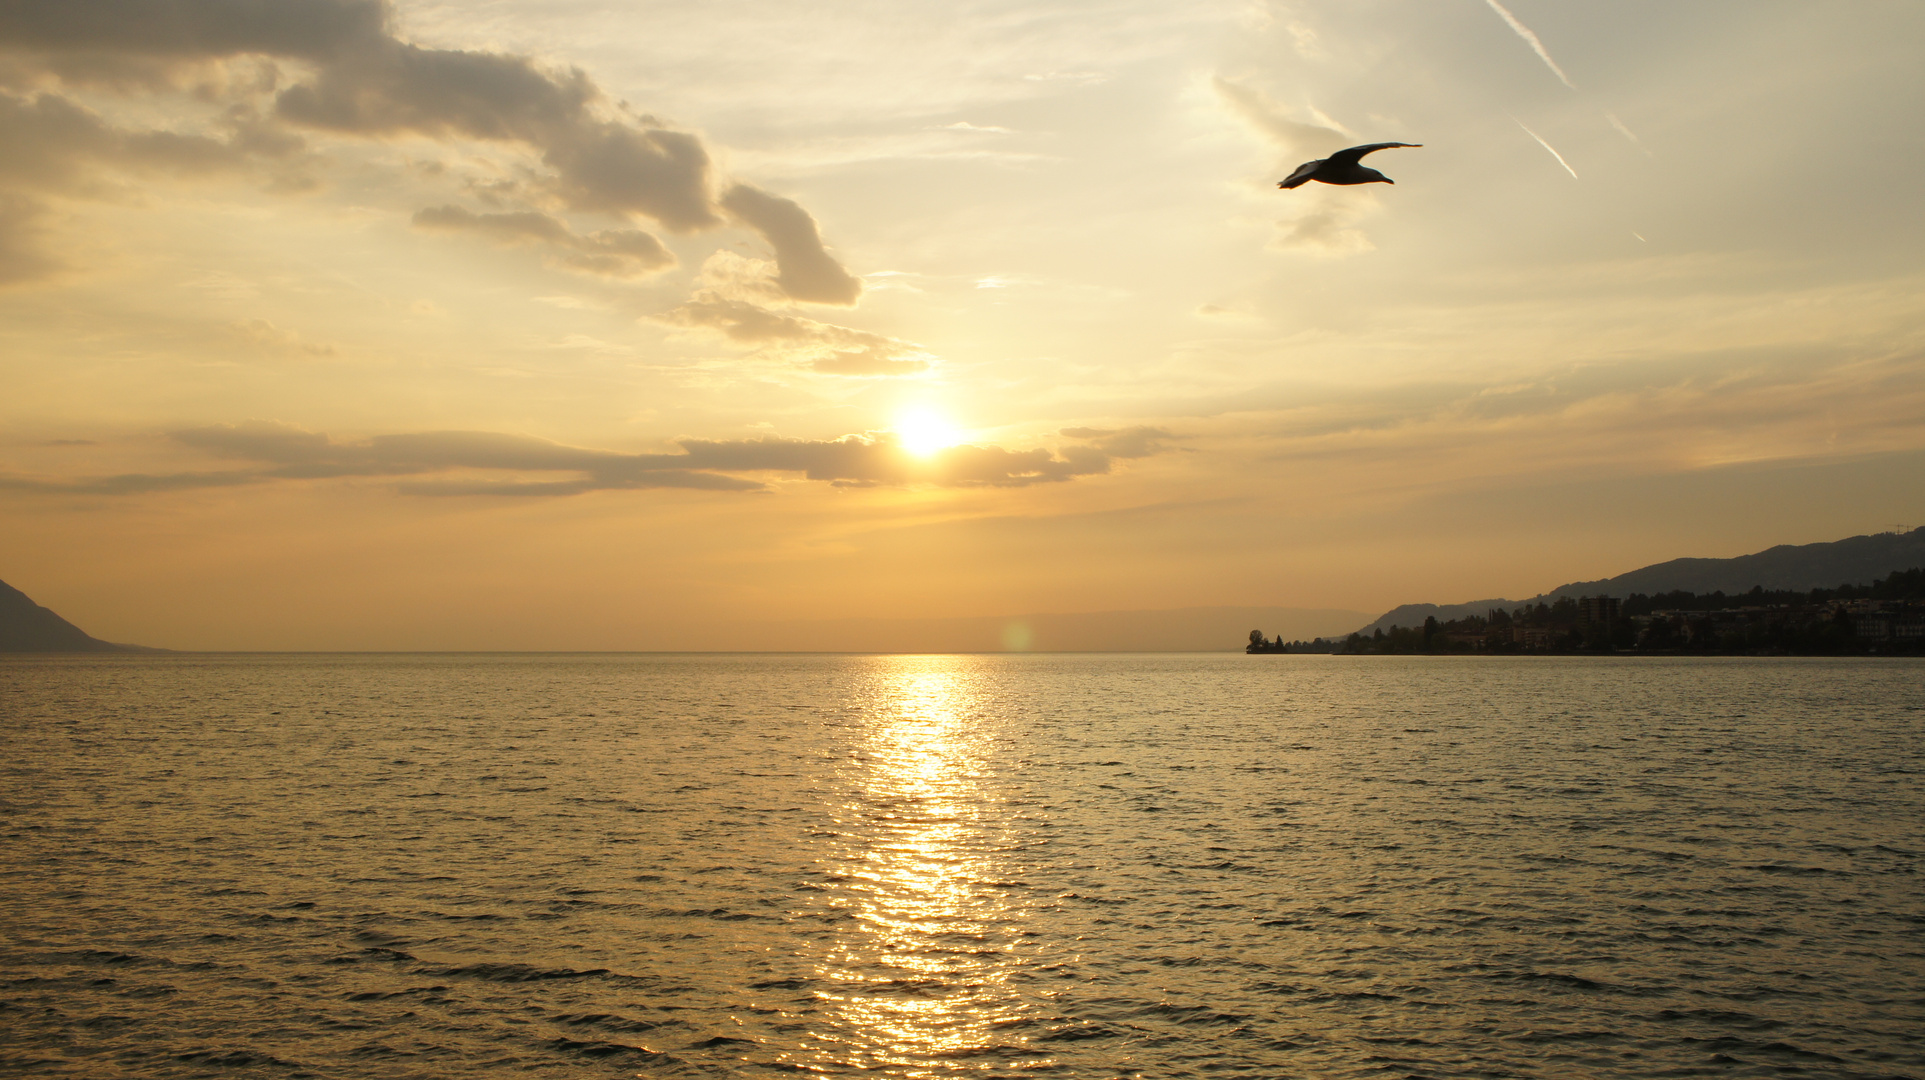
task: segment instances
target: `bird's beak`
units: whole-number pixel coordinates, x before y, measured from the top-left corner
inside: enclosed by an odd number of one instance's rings
[[[1394,185],[1394,181],[1386,177],[1383,182]]]

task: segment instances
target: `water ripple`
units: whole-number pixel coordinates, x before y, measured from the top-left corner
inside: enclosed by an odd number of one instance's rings
[[[1925,893],[1917,885],[1925,823],[1925,664],[1900,661],[1246,657],[187,656],[0,661],[0,1071],[60,1077],[766,1076],[1379,1077],[1925,1076]]]

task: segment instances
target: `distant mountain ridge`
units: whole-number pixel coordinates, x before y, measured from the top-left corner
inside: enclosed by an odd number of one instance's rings
[[[1728,558],[1678,558],[1609,578],[1567,584],[1526,600],[1492,599],[1459,604],[1405,604],[1390,611],[1358,631],[1365,634],[1393,626],[1420,626],[1427,616],[1443,621],[1483,614],[1491,608],[1513,609],[1527,603],[1552,602],[1563,597],[1607,595],[1622,598],[1636,592],[1651,595],[1673,591],[1741,593],[1757,586],[1773,589],[1806,591],[1845,584],[1864,585],[1897,571],[1925,566],[1925,526],[1908,532],[1862,535],[1831,542],[1776,546],[1754,554]]]
[[[48,608],[36,604],[23,593],[4,582],[0,582],[0,653],[31,652],[139,652],[150,651],[138,646],[122,645],[95,639]]]

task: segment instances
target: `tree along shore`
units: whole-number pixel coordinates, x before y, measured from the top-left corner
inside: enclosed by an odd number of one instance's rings
[[[1428,617],[1421,626],[1391,628],[1345,638],[1287,642],[1252,631],[1248,653],[1323,653],[1351,655],[1485,653],[1494,654],[1799,655],[1925,655],[1925,568],[1913,568],[1867,584],[1803,591],[1754,589],[1734,595],[1677,591],[1651,595],[1569,598],[1444,621]]]

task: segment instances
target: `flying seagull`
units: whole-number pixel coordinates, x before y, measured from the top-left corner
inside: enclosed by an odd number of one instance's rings
[[[1310,161],[1301,165],[1286,179],[1278,184],[1279,188],[1292,189],[1313,180],[1332,185],[1354,185],[1378,182],[1395,183],[1376,170],[1361,165],[1360,160],[1365,155],[1387,148],[1419,147],[1423,144],[1408,144],[1393,142],[1384,142],[1353,147],[1336,152],[1327,158]]]

